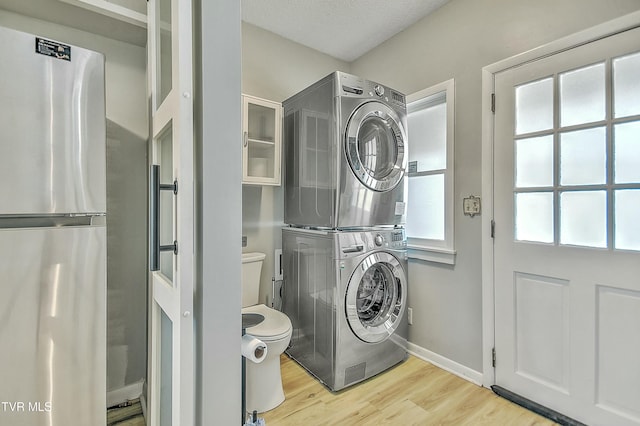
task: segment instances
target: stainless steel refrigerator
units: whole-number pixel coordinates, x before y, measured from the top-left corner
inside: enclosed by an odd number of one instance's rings
[[[106,421],[106,185],[104,58],[101,54],[36,36],[0,27],[2,54],[0,58],[0,425],[23,426],[104,425]]]

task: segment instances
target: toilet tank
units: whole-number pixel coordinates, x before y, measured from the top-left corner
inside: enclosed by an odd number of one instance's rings
[[[242,254],[242,268],[241,272],[242,278],[242,307],[257,305],[259,302],[259,296],[260,278],[263,261],[266,256],[264,253],[254,252]]]

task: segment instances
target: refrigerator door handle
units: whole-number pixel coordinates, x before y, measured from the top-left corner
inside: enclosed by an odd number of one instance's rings
[[[178,253],[178,248],[177,241],[174,240],[173,244],[165,245],[160,245],[160,208],[159,204],[160,200],[160,190],[170,190],[176,195],[178,191],[178,184],[176,180],[171,184],[160,184],[159,171],[159,165],[151,165],[149,182],[150,186],[149,191],[150,195],[149,216],[149,227],[150,225],[149,235],[150,239],[149,244],[149,267],[150,271],[158,271],[160,268],[160,252],[165,251],[173,251],[174,255]]]

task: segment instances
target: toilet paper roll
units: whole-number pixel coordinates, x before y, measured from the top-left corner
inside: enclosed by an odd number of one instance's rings
[[[263,361],[267,354],[267,347],[265,343],[251,335],[242,335],[241,351],[242,355],[247,359],[255,363],[259,363]]]

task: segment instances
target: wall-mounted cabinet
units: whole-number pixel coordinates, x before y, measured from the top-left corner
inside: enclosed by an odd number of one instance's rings
[[[280,103],[267,100],[243,94],[243,135],[243,183],[261,185],[281,185],[282,108]]]

